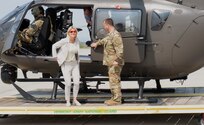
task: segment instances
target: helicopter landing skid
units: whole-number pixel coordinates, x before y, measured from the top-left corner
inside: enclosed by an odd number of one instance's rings
[[[54,91],[53,90],[51,98],[37,98],[33,96],[24,90],[16,84],[14,83],[12,83],[13,85],[16,89],[21,95],[24,99],[32,102],[39,103],[63,103],[67,102],[63,99],[57,99]],[[79,101],[83,103],[86,102],[86,99],[78,99]],[[55,84],[54,87],[55,89]]]
[[[66,101],[64,100],[57,99],[57,89],[59,85],[63,90],[65,86],[64,85],[61,81],[63,81],[64,80],[59,78],[60,75],[55,78],[49,79],[44,78],[42,79],[17,79],[17,81],[22,82],[32,82],[30,81],[41,82],[50,81],[54,82],[53,88],[51,96],[52,97],[48,99],[42,98],[37,98],[33,96],[27,92],[17,85],[18,84],[13,83],[13,85],[17,90],[23,97],[24,99],[38,103],[62,103]],[[139,87],[139,89],[137,97],[123,99],[123,102],[132,103],[155,103],[159,100],[155,99],[152,99],[144,98],[143,95],[144,86],[145,82],[150,80],[150,78],[137,77],[135,78],[122,78],[122,81],[138,81]],[[86,83],[86,81],[105,81],[109,80],[106,78],[98,79],[92,78],[94,79],[88,78],[82,78],[83,83]],[[90,101],[89,99],[81,99],[81,101],[85,103],[91,102],[94,100]],[[93,101],[96,102],[101,102],[101,100],[98,101],[97,99]]]
[[[157,103],[158,101],[158,99],[152,98],[144,98],[143,95],[144,85],[146,80],[144,79],[140,79],[142,80],[138,80],[139,89],[138,96],[135,98],[133,98],[125,99],[124,102],[131,103]]]

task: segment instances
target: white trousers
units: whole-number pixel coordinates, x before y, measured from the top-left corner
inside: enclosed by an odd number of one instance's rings
[[[62,72],[65,82],[65,99],[66,101],[70,101],[71,85],[71,75],[73,78],[74,85],[73,92],[73,97],[76,98],[77,98],[79,90],[80,77],[79,64],[76,62],[64,62],[64,64],[62,64],[61,68]]]

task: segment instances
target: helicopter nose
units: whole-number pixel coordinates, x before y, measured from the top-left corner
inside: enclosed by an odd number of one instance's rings
[[[0,54],[2,51],[3,46],[4,34],[3,29],[4,28],[0,27]]]
[[[2,41],[3,37],[3,30],[1,26],[0,28],[0,41]]]

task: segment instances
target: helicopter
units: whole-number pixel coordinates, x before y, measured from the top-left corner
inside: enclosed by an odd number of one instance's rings
[[[0,20],[0,49],[1,53],[0,57],[3,62],[1,72],[1,78],[4,83],[13,84],[23,97],[30,100],[37,100],[14,83],[17,81],[22,82],[29,82],[52,81],[54,84],[52,95],[52,99],[56,99],[57,91],[57,86],[64,88],[62,81],[64,80],[60,78],[60,69],[55,58],[53,58],[51,54],[42,54],[36,51],[27,50],[27,48],[21,48],[21,53],[15,53],[13,52],[18,40],[18,32],[24,27],[29,20],[25,18],[26,14],[35,6],[42,6],[53,9],[56,15],[56,17],[52,23],[56,26],[55,33],[55,42],[63,37],[67,28],[73,24],[73,14],[70,9],[82,9],[86,7],[92,8],[92,22],[90,38],[92,42],[96,41],[105,37],[106,33],[102,27],[102,23],[105,18],[112,18],[114,22],[116,29],[120,32],[123,39],[125,64],[121,74],[121,79],[129,81],[138,81],[139,89],[137,100],[144,100],[143,93],[145,82],[152,79],[157,81],[159,87],[159,79],[182,80],[186,80],[189,74],[196,71],[204,66],[204,41],[203,43],[204,35],[203,36],[204,28],[204,3],[200,0],[193,1],[187,0],[102,0],[74,0],[35,0],[16,8],[5,17]],[[98,81],[97,85],[100,85],[102,81],[108,80],[108,78],[95,78],[95,76],[107,76],[107,68],[102,65],[103,57],[103,46],[96,49],[91,49],[91,55],[80,56],[80,64],[81,80],[86,89],[86,81]],[[26,75],[26,71],[31,71],[35,73],[40,72],[45,74],[43,78],[35,79],[29,79]],[[25,79],[17,79],[17,68],[23,70],[24,72]],[[46,27],[43,32],[49,32],[50,28]]]

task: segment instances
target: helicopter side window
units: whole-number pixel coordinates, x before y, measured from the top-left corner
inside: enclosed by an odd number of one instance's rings
[[[137,10],[119,9],[121,10],[115,9],[97,9],[96,11],[96,15],[95,30],[95,38],[98,39],[102,38],[106,36],[106,33],[104,29],[103,28],[102,24],[104,20],[104,19],[108,18],[112,18],[113,19],[116,30],[117,30],[121,33],[122,37],[134,37],[139,35],[140,34],[142,18],[142,12],[141,10]]]
[[[151,27],[152,31],[160,31],[163,27],[167,20],[170,14],[170,11],[166,10],[154,10],[152,13]]]

